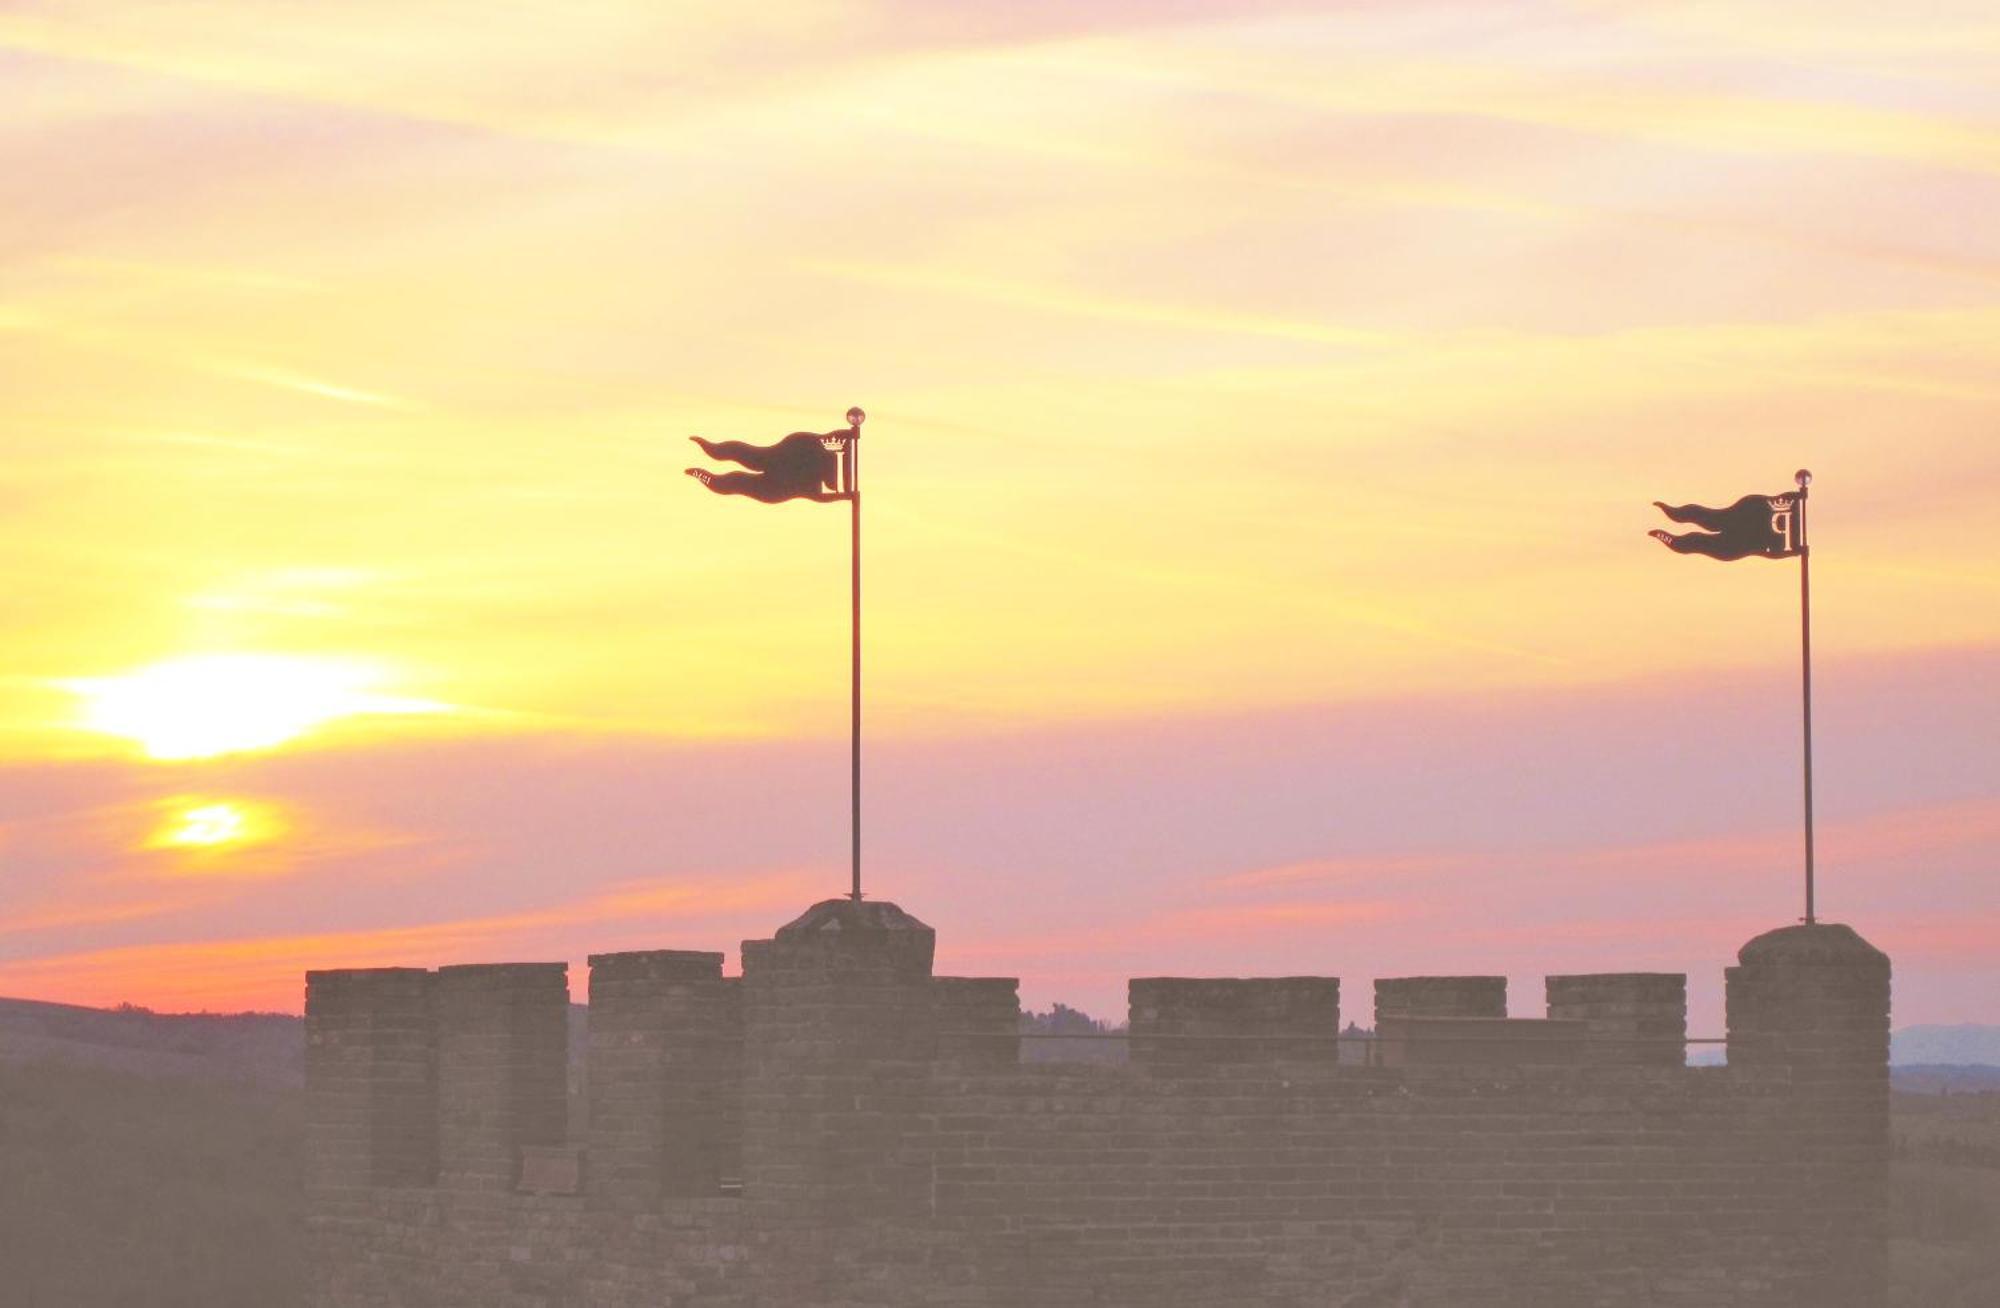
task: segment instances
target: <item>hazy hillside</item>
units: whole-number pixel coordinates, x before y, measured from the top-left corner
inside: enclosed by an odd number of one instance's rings
[[[2000,1067],[1987,1065],[1937,1064],[1910,1064],[1891,1068],[1891,1084],[1894,1089],[1916,1094],[2000,1093]]]
[[[1891,1040],[1891,1064],[1932,1064],[2000,1066],[2000,1026],[1972,1024],[1916,1025],[1894,1031]]]
[[[211,1081],[147,1077],[90,1065],[51,1061],[38,1064],[0,1063],[0,1301],[8,1308],[288,1308],[298,1302],[303,1226],[301,1092]]]
[[[55,1060],[141,1074],[296,1089],[303,1084],[303,1027],[300,1018],[282,1014],[162,1014],[134,1006],[107,1010],[0,997],[0,1063],[37,1063]]]

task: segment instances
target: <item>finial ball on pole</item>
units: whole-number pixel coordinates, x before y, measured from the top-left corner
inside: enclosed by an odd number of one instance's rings
[[[1802,489],[1808,487],[1813,479],[1810,471],[1806,469],[1799,469],[1795,474],[1795,483]]]
[[[858,428],[865,422],[866,414],[859,406],[849,408],[845,415],[846,421],[850,427]]]

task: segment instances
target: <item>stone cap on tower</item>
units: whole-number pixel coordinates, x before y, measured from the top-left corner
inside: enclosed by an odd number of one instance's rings
[[[1889,961],[1887,955],[1869,943],[1848,925],[1823,923],[1796,924],[1765,932],[1743,945],[1738,954],[1739,963],[1745,965],[1825,964],[1887,966]]]
[[[768,952],[757,951],[756,962],[774,961],[778,955],[821,957],[926,976],[931,974],[935,948],[935,930],[891,902],[838,898],[818,902],[774,933]]]
[[[782,941],[802,935],[850,930],[875,931],[911,931],[935,934],[930,927],[892,902],[859,900],[843,897],[818,902],[792,921],[776,931],[775,938]]]

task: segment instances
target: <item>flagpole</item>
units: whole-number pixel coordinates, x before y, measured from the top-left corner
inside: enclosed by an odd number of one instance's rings
[[[1807,469],[1796,472],[1800,568],[1804,799],[1805,925],[1816,924],[1815,899],[1814,833],[1812,766],[1813,761],[1812,734],[1811,649],[1809,562],[1809,541],[1806,533],[1805,506],[1811,475]]]
[[[846,444],[846,469],[851,515],[851,759],[851,900],[862,900],[861,861],[861,595],[860,493],[858,483],[858,439],[865,412],[854,406],[845,415],[849,423],[849,434]]]

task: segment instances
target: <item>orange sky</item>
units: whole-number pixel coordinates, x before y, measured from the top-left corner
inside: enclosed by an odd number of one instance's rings
[[[1142,0],[972,8],[895,0],[773,0],[736,17],[667,3],[231,5],[112,2],[0,10],[0,158],[10,238],[0,250],[0,537],[16,564],[0,614],[0,993],[91,1002],[296,1007],[303,966],[583,955],[607,947],[731,947],[844,886],[845,510],[710,498],[682,479],[691,433],[765,441],[866,406],[871,887],[938,925],[946,965],[1023,975],[1025,995],[1117,1009],[1128,972],[1322,970],[1353,978],[1434,969],[1512,972],[1524,1014],[1540,972],[1651,965],[1696,973],[1697,1008],[1736,943],[1796,914],[1796,565],[1674,558],[1646,539],[1653,498],[1726,502],[1812,467],[1827,911],[1898,953],[1898,1020],[2000,1020],[2000,926],[1991,889],[2000,787],[2000,27],[1985,4],[1928,6],[1921,24],[1864,4],[1319,5]]]

